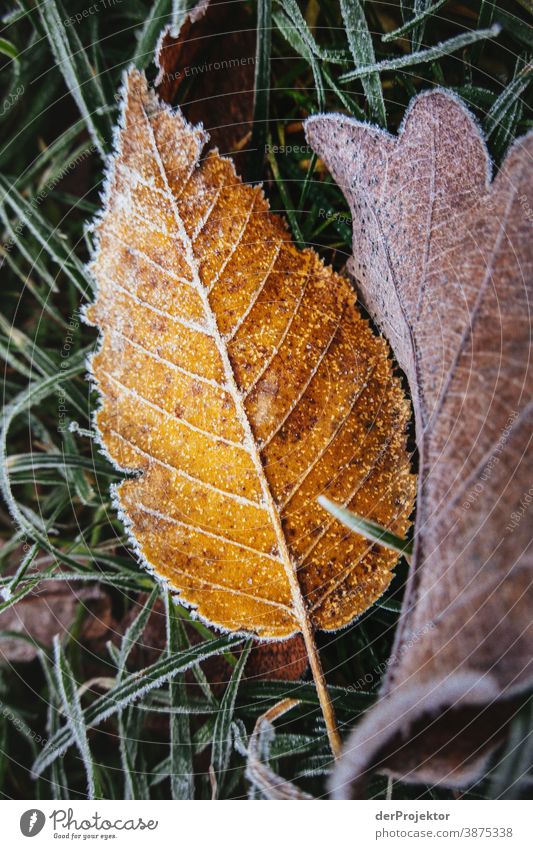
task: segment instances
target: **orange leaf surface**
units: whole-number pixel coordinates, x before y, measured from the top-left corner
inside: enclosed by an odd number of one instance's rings
[[[374,334],[358,312],[349,283],[324,265],[314,250],[297,251],[282,220],[272,214],[260,188],[243,184],[230,161],[213,151],[201,158],[207,135],[158,101],[141,74],[131,71],[126,82],[119,145],[109,176],[105,209],[96,227],[98,247],[91,267],[99,292],[86,317],[102,331],[101,345],[90,366],[103,400],[96,423],[105,451],[121,469],[142,473],[119,484],[115,498],[144,562],[206,620],[224,629],[254,632],[263,638],[281,638],[314,628],[338,629],[366,609],[388,587],[397,555],[348,532],[315,502],[321,492],[403,535],[414,499],[414,482],[404,444],[409,405],[392,370],[387,342]]]

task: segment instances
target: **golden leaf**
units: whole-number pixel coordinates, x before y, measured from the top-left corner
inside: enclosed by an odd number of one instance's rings
[[[271,213],[260,188],[243,184],[230,161],[212,150],[202,158],[206,134],[160,103],[140,73],[131,71],[126,82],[119,146],[109,177],[105,209],[97,226],[98,248],[91,268],[98,285],[98,299],[87,311],[87,319],[100,328],[103,344],[90,365],[103,399],[96,423],[106,452],[121,469],[143,473],[120,484],[115,499],[145,562],[206,620],[225,629],[251,631],[264,638],[282,638],[301,631],[310,652],[312,628],[339,629],[365,610],[388,587],[397,555],[348,532],[316,503],[321,492],[401,534],[407,529],[415,488],[404,444],[409,405],[392,370],[387,342],[374,334],[358,312],[349,283],[324,265],[314,250],[297,251],[282,220]]]

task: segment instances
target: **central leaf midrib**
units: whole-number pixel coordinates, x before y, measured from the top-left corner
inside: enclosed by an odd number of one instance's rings
[[[278,550],[286,574],[293,603],[293,612],[302,632],[310,632],[312,628],[306,608],[298,579],[295,565],[291,557],[281,522],[248,417],[244,404],[244,400],[237,384],[236,377],[206,289],[203,285],[199,277],[196,259],[192,242],[186,231],[182,221],[176,199],[170,187],[164,163],[159,151],[151,122],[143,103],[143,113],[156,160],[166,189],[179,234],[185,250],[186,259],[193,276],[194,286],[202,301],[207,322],[222,361],[227,383],[227,390],[233,399],[239,421],[244,431],[246,447],[256,470],[263,496],[264,505],[268,512],[277,541]]]

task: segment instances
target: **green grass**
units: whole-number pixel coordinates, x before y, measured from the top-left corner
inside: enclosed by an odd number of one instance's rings
[[[18,0],[4,20],[0,43],[1,81],[0,205],[2,297],[0,352],[4,361],[2,453],[2,610],[17,603],[35,587],[69,574],[80,585],[99,581],[111,598],[114,618],[130,615],[130,625],[119,645],[89,649],[80,636],[86,609],[53,646],[42,646],[34,663],[0,667],[0,791],[5,797],[75,799],[90,793],[107,798],[233,798],[247,796],[246,748],[257,717],[288,695],[302,701],[280,721],[269,751],[270,765],[310,794],[323,795],[331,761],[313,684],[243,679],[242,639],[212,633],[164,596],[166,647],[159,660],[142,667],[132,661],[132,646],[142,637],[152,605],[162,592],[137,564],[110,501],[109,486],[117,477],[93,443],[91,416],[97,400],[84,378],[86,355],[95,348],[95,333],[79,323],[79,309],[92,294],[84,266],[92,243],[86,224],[98,210],[104,155],[110,151],[120,73],[133,61],[154,77],[153,48],[160,30],[173,12],[170,0],[108,3],[105,12],[71,20],[88,5],[82,0],[41,4]],[[262,1],[249,6],[264,33],[257,61],[252,176],[263,179],[273,207],[285,213],[297,242],[313,245],[339,269],[350,254],[350,228],[342,195],[306,149],[300,121],[320,109],[346,111],[395,131],[413,94],[436,84],[454,90],[472,108],[486,132],[490,150],[498,163],[514,138],[531,128],[531,15],[515,2],[417,2],[415,15],[411,3],[335,2]],[[321,652],[343,734],[373,701],[391,646],[408,565],[402,560],[389,593],[355,624],[338,634],[320,636]],[[516,781],[524,763],[511,746],[469,795],[473,797],[521,793]],[[201,660],[224,655],[229,684],[221,692],[202,671]],[[448,791],[393,785],[393,798],[452,798]],[[369,796],[386,797],[387,781],[377,776],[368,787]],[[266,142],[296,148],[290,154],[262,153]],[[530,724],[530,710],[517,717],[516,740]],[[109,682],[103,689],[92,682],[96,677]],[[49,742],[36,742],[36,731]]]

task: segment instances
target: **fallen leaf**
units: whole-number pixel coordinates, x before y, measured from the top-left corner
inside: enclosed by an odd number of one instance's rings
[[[6,664],[32,661],[37,655],[39,645],[50,647],[56,634],[62,636],[67,633],[74,623],[77,611],[81,605],[87,614],[78,638],[85,643],[99,639],[109,631],[112,622],[110,597],[97,586],[77,586],[76,582],[58,581],[45,581],[15,604],[0,613],[0,631],[11,633],[0,640],[0,662]],[[20,633],[25,639],[15,636]]]
[[[489,156],[475,120],[457,98],[439,90],[414,99],[398,138],[341,115],[319,116],[308,119],[306,130],[310,144],[326,164],[348,200],[353,218],[353,256],[348,263],[367,308],[386,336],[409,379],[415,410],[420,466],[414,556],[398,632],[380,700],[350,738],[333,781],[335,793],[341,797],[362,793],[363,779],[374,767],[407,780],[462,786],[478,777],[516,707],[516,701],[531,683],[531,567],[530,530],[524,507],[532,495],[529,465],[532,403],[531,334],[533,187],[531,173],[533,134],[516,142],[491,186]]]
[[[168,28],[163,31],[156,53],[156,60],[159,71],[155,84],[159,96],[166,102],[173,105],[179,104],[185,117],[192,123],[202,122],[210,137],[211,145],[219,147],[222,153],[232,153],[238,172],[242,174],[245,161],[243,151],[251,134],[254,94],[255,62],[255,29],[248,10],[241,4],[229,4],[220,0],[200,0],[188,13],[177,37]]]
[[[405,532],[413,502],[414,481],[405,449],[405,428],[410,412],[398,378],[393,375],[386,342],[374,334],[359,313],[349,283],[323,264],[313,250],[297,251],[282,220],[271,214],[261,189],[241,183],[230,160],[213,151],[202,157],[206,134],[160,103],[143,76],[132,70],[126,81],[119,146],[109,178],[105,208],[97,226],[98,250],[91,266],[99,294],[86,316],[104,335],[90,367],[104,401],[96,422],[103,448],[118,468],[143,473],[120,484],[115,501],[143,561],[207,621],[222,628],[278,639],[302,632],[321,699],[327,699],[312,629],[338,630],[367,608],[388,587],[397,555],[348,532],[315,502],[321,492],[400,533]]]

